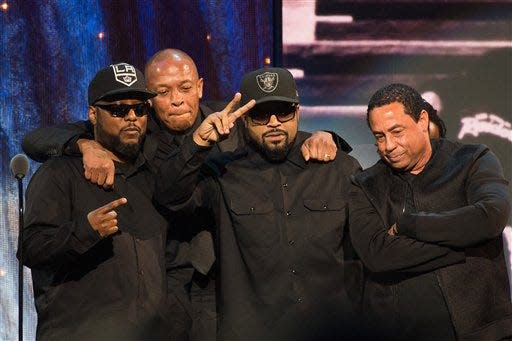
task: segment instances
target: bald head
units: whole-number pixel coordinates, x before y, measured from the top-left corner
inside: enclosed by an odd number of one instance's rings
[[[196,77],[199,78],[196,66],[194,62],[190,56],[182,50],[176,49],[165,49],[159,51],[152,56],[146,64],[145,69],[145,74],[146,80],[151,73],[156,73],[161,72],[162,66],[172,64],[177,66],[182,65],[190,69],[190,72],[195,74]]]
[[[199,76],[195,63],[189,55],[182,51],[177,49],[166,49],[158,52],[147,62],[145,69],[146,82],[149,89],[157,93],[156,97],[152,99],[153,106],[157,115],[160,120],[171,132],[180,133],[185,132],[192,127],[198,116],[200,108],[198,103],[202,97],[203,81]]]

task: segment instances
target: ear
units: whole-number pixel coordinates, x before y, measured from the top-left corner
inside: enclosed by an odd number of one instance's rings
[[[91,124],[96,125],[97,121],[97,112],[95,107],[91,106],[89,106],[88,111],[88,117]]]
[[[417,123],[420,127],[423,132],[428,132],[429,123],[429,119],[427,111],[423,110],[422,110],[420,114],[420,116]]]
[[[198,95],[199,99],[202,99],[203,93],[203,78],[199,78],[197,82],[197,87]]]

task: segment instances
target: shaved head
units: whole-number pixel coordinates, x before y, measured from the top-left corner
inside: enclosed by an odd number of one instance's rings
[[[145,69],[146,82],[149,89],[157,93],[157,96],[151,100],[153,107],[158,118],[165,126],[169,130],[174,133],[183,133],[188,131],[194,124],[198,117],[200,108],[199,103],[202,97],[203,85],[203,79],[199,77],[196,65],[189,55],[182,51],[177,49],[166,49],[158,52],[147,62]]]
[[[147,79],[150,73],[156,73],[161,72],[163,65],[170,64],[180,64],[184,65],[189,68],[191,72],[199,79],[197,68],[194,61],[188,54],[181,50],[177,49],[165,49],[161,50],[154,54],[146,64],[145,69],[145,78]]]

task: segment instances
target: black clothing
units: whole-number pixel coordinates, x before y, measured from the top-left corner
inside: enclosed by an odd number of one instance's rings
[[[432,142],[433,154],[423,171],[417,175],[406,175],[394,170],[382,161],[354,177],[355,185],[350,194],[350,235],[355,248],[368,270],[364,295],[365,307],[379,325],[373,327],[384,332],[388,331],[393,338],[410,339],[444,339],[450,337],[451,330],[438,322],[443,320],[447,310],[458,340],[495,340],[512,337],[512,310],[501,236],[510,212],[511,199],[499,162],[493,153],[484,145],[463,145],[442,139]],[[387,231],[396,222],[398,227],[398,236],[388,236]],[[441,334],[440,327],[445,327],[446,334]]]
[[[413,338],[417,339],[421,339],[421,335],[417,335],[420,330],[429,330],[432,332],[427,336],[427,340],[440,339],[444,341],[455,340],[455,335],[447,307],[444,298],[440,289],[434,272],[425,272],[427,273],[415,274],[406,280],[402,279],[400,290],[397,294],[398,298],[396,308],[400,333],[393,335],[404,340]],[[395,192],[393,197],[388,204],[390,205],[389,210],[393,214],[396,222],[404,212],[411,213],[416,213],[418,212],[414,198],[413,188],[415,175],[407,172],[398,174],[397,182],[402,182],[401,187],[395,188]],[[403,192],[397,189],[403,187]]]
[[[217,247],[220,276],[219,281],[219,330],[221,338],[227,340],[309,340],[336,339],[349,334],[352,321],[352,308],[345,290],[345,281],[352,281],[357,274],[351,271],[355,263],[345,262],[344,236],[347,219],[347,196],[351,175],[361,170],[358,162],[340,150],[332,163],[305,162],[299,148],[308,135],[300,132],[286,160],[280,163],[270,163],[248,144],[233,153],[218,154],[203,165],[204,174],[199,172],[210,149],[198,147],[189,136],[178,153],[163,164],[160,180],[165,183],[158,190],[157,200],[174,210],[193,211],[199,207],[209,209],[214,215],[217,228]]]
[[[168,234],[166,250],[167,285],[173,318],[171,322],[177,339],[187,339],[188,330],[194,325],[192,340],[205,340],[214,338],[215,332],[211,320],[216,314],[214,281],[203,283],[214,277],[214,270],[210,270],[215,259],[212,237],[206,229],[211,227],[213,217],[207,212],[200,210],[189,216],[178,213],[170,215],[162,211],[171,228]],[[23,150],[34,160],[43,161],[51,157],[67,154],[75,155],[80,154],[75,143],[79,138],[93,138],[93,128],[88,120],[79,122],[37,129],[28,134],[23,141]],[[170,134],[155,116],[155,112],[151,111],[146,137],[142,151],[150,169],[157,169],[162,161],[179,148],[186,136],[197,128],[205,117],[213,112],[222,110],[226,104],[221,102],[207,102],[200,105],[200,112],[193,126],[185,132]],[[242,138],[241,121],[237,123],[229,138],[223,141],[212,149],[212,153],[235,150]],[[200,302],[201,310],[192,305],[192,301]],[[209,290],[201,290],[202,286],[207,286]],[[199,297],[189,297],[193,294]]]
[[[27,189],[24,234],[21,244],[25,265],[31,268],[34,287],[35,302],[38,314],[37,340],[143,340],[148,338],[159,339],[163,338],[166,310],[166,289],[164,256],[167,222],[155,209],[152,202],[155,185],[154,174],[148,170],[143,158],[141,154],[133,165],[117,165],[115,177],[116,185],[113,190],[106,190],[89,182],[84,178],[81,157],[61,157],[50,160],[43,164],[33,176]],[[119,233],[103,238],[91,227],[87,219],[88,213],[120,197],[127,197],[128,203],[117,208]]]

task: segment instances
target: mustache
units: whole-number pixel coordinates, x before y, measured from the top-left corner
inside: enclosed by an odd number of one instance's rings
[[[288,133],[284,130],[279,129],[275,128],[270,130],[262,134],[263,139],[269,135],[275,135],[276,133],[283,134],[287,136],[288,136]]]
[[[140,134],[141,132],[141,128],[133,124],[131,124],[127,126],[122,129],[122,131],[133,130],[137,130]]]
[[[181,110],[170,110],[166,111],[166,115],[169,116],[176,116],[183,115],[187,113],[191,112],[191,110],[183,109],[179,109]]]

